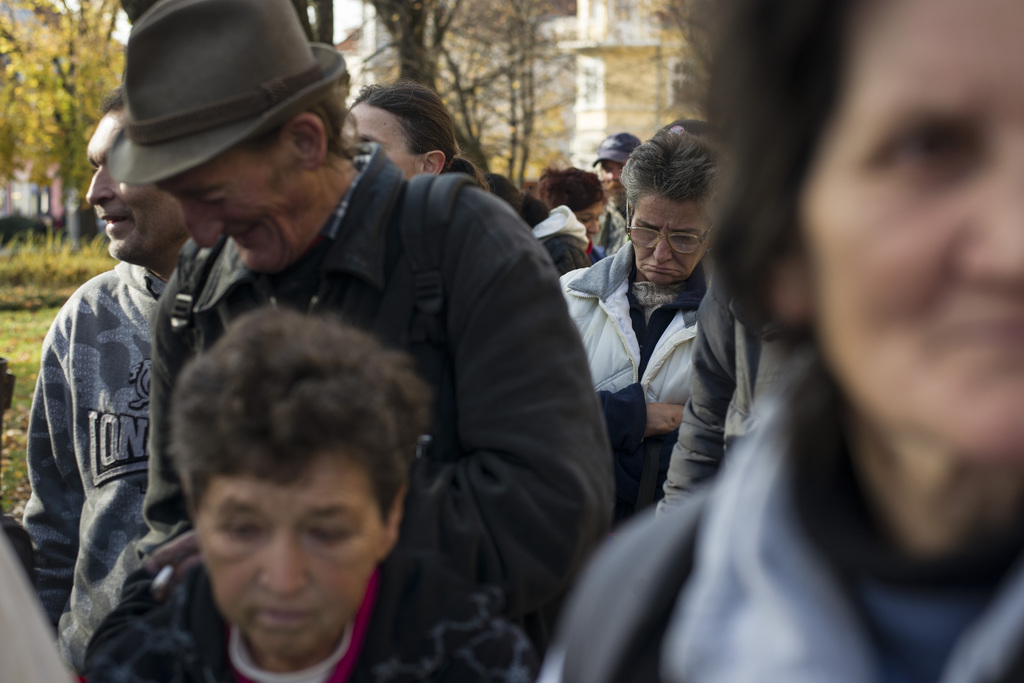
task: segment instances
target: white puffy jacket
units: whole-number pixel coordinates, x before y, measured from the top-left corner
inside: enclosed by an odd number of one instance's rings
[[[684,405],[689,397],[692,343],[697,329],[695,311],[677,313],[657,343],[643,377],[639,379],[640,348],[631,324],[627,294],[634,255],[632,244],[628,243],[613,256],[606,258],[589,268],[573,271],[562,276],[561,283],[571,316],[581,334],[596,390],[615,392],[639,381],[643,387],[647,403],[661,402]]]

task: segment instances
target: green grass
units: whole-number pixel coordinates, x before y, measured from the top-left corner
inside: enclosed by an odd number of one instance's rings
[[[11,410],[4,414],[3,449],[3,459],[0,463],[0,495],[4,509],[20,516],[21,508],[30,494],[25,463],[28,420],[36,378],[39,370],[41,342],[59,308],[40,308],[32,311],[5,311],[0,314],[3,320],[2,331],[0,335],[0,356],[8,358],[8,371],[15,375],[15,387]]]
[[[75,289],[93,276],[111,269],[117,263],[107,254],[106,240],[102,237],[84,244],[77,251],[53,234],[47,236],[20,238],[5,246],[7,251],[0,255],[0,356],[8,359],[8,370],[16,376],[12,407],[3,417],[2,450],[4,458],[0,462],[0,502],[5,510],[19,517],[24,504],[30,494],[25,463],[28,420],[39,365],[42,340],[59,308]]]

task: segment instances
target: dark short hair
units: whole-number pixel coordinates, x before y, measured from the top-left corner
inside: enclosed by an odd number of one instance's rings
[[[524,194],[520,215],[527,224],[532,228],[544,220],[549,216],[550,211],[546,204],[538,198],[530,194]]]
[[[340,87],[333,87],[319,101],[306,110],[314,114],[323,122],[326,132],[328,153],[340,158],[352,159],[355,154],[344,133],[344,123],[347,116],[347,109],[345,105],[343,92]]]
[[[598,202],[606,200],[603,187],[597,175],[577,168],[570,168],[562,169],[548,168],[542,175],[536,188],[538,196],[550,209],[562,205],[568,206],[574,212],[583,210]]]
[[[246,475],[278,483],[295,483],[318,457],[339,455],[366,470],[382,515],[386,515],[407,479],[419,436],[428,424],[429,390],[413,369],[412,359],[405,353],[385,349],[369,335],[325,317],[306,316],[293,311],[267,307],[239,317],[212,348],[193,359],[182,372],[172,396],[170,452],[180,477],[187,483],[190,504],[197,507],[213,477]]]
[[[347,116],[347,111],[340,86],[328,90],[324,97],[306,109],[305,112],[311,113],[318,117],[324,125],[328,154],[341,159],[353,159],[356,152],[344,132],[344,123]],[[279,140],[284,124],[258,136],[239,143],[239,147],[257,152],[267,149]]]
[[[461,156],[456,137],[454,121],[449,111],[436,91],[424,85],[408,80],[398,80],[389,82],[366,85],[361,89],[352,106],[364,104],[386,111],[397,118],[401,126],[403,136],[410,151],[415,154],[424,154],[438,149],[445,155],[445,161],[442,172],[461,172],[472,176],[480,187],[487,189],[488,185],[480,169],[468,159]]]
[[[716,256],[717,272],[730,296],[735,298],[754,323],[771,318],[766,297],[773,272],[782,259],[799,251],[798,202],[812,156],[842,85],[842,55],[850,10],[854,3],[849,0],[729,0],[716,36],[708,108],[730,156],[731,179],[723,189],[713,246]]]
[[[113,112],[122,113],[125,109],[125,98],[123,85],[118,85],[103,98],[100,107],[100,113],[101,117]]]
[[[521,213],[523,199],[523,195],[507,177],[503,175],[495,173],[486,173],[484,174],[490,193],[502,199],[512,207],[517,213]]]
[[[620,181],[624,187],[628,204],[634,208],[641,198],[647,196],[658,196],[676,202],[694,201],[706,215],[715,195],[719,173],[719,154],[713,143],[706,137],[668,131],[661,131],[652,138],[634,149],[623,168]]]

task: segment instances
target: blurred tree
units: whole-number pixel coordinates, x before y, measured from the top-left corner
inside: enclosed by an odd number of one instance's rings
[[[62,179],[66,190],[84,198],[92,172],[86,153],[87,142],[98,119],[101,100],[119,83],[123,65],[123,47],[112,37],[118,6],[118,0],[8,0],[0,5],[0,66],[4,69],[0,82],[0,94],[4,115],[0,120],[0,178],[7,180],[16,172],[27,172],[32,182],[47,183],[55,174]]]
[[[686,46],[672,57],[672,67],[669,72],[671,97],[668,103],[669,109],[704,112],[706,92],[709,78],[711,57],[710,36],[714,9],[711,0],[663,0],[656,14],[664,27],[681,32]]]
[[[459,16],[462,0],[369,0],[392,40],[392,45],[398,61],[398,77],[412,80],[436,89],[437,85],[439,59],[453,22]]]
[[[539,154],[550,157],[556,144],[565,137],[565,125],[559,115],[563,107],[574,100],[574,59],[558,49],[558,20],[575,21],[561,0],[478,0],[465,8],[453,26],[451,38],[441,47],[443,66],[439,73],[439,89],[453,111],[460,140],[466,154],[489,169],[493,162],[501,165],[500,171],[521,187],[532,159]]]
[[[367,60],[377,80],[396,77],[414,80],[437,90],[453,115],[457,138],[463,154],[486,170],[498,170],[520,185],[530,163],[540,150],[550,159],[552,137],[565,138],[565,122],[555,114],[574,99],[573,58],[558,52],[556,32],[551,21],[560,18],[573,21],[574,4],[565,0],[411,0],[363,0],[372,6],[391,40]]]
[[[154,4],[158,0],[121,0],[122,7],[127,15],[130,22],[134,23],[148,8]]]

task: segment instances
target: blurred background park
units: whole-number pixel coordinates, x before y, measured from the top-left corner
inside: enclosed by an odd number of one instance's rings
[[[599,142],[609,134],[626,130],[644,139],[673,119],[700,117],[708,63],[708,0],[307,0],[292,0],[311,40],[335,45],[347,58],[351,97],[365,84],[401,77],[429,85],[440,93],[452,113],[462,153],[485,170],[506,175],[521,189],[531,186],[547,166],[591,168]],[[16,382],[10,408],[3,414],[0,500],[4,509],[18,516],[29,493],[24,462],[28,415],[38,368],[41,341],[61,304],[82,282],[114,266],[92,209],[83,201],[92,172],[85,150],[104,97],[121,79],[123,48],[132,24],[155,0],[0,0],[0,100],[4,104],[0,125],[0,352]]]

